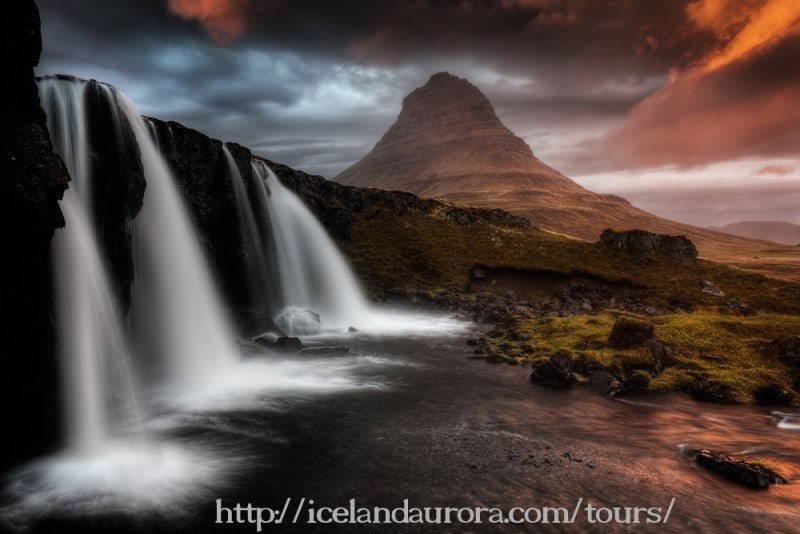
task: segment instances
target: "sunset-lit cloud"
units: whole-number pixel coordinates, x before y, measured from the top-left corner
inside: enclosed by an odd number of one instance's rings
[[[800,178],[800,40],[797,18],[800,2],[792,0],[416,0],[335,1],[303,0],[37,0],[43,19],[43,52],[39,74],[63,72],[109,81],[129,93],[145,113],[191,126],[218,138],[240,142],[262,155],[310,172],[334,176],[368,152],[397,116],[404,96],[425,83],[431,74],[445,70],[470,80],[488,96],[501,120],[527,142],[539,158],[590,188],[624,196],[660,214],[694,222],[720,224],[746,213],[749,218],[779,217],[799,222]]]
[[[687,7],[688,18],[700,29],[711,31],[725,43],[720,49],[712,51],[704,60],[702,67],[707,71],[715,70],[731,62],[745,57],[760,47],[766,46],[790,34],[797,33],[800,29],[800,2],[792,0],[702,0]]]
[[[267,8],[277,5],[280,0],[168,0],[168,9],[173,13],[184,19],[199,21],[206,32],[216,41],[223,44],[229,44],[244,34],[256,15]]]
[[[688,5],[686,12],[690,23],[697,29],[712,32],[716,40],[697,60],[683,70],[673,69],[671,79],[663,88],[640,102],[631,111],[622,125],[589,146],[588,153],[608,155],[601,164],[607,168],[642,168],[669,165],[692,167],[749,156],[781,156],[800,153],[800,71],[796,67],[800,62],[800,3],[783,0],[738,1],[728,0],[704,0]]]
[[[168,6],[171,12],[183,18],[191,20],[198,20],[213,39],[222,42],[229,42],[243,34],[247,27],[252,5],[251,0],[168,0]]]

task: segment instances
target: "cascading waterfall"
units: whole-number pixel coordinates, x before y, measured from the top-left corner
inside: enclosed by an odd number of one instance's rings
[[[237,359],[233,343],[234,337],[223,313],[218,294],[190,218],[167,163],[156,146],[148,127],[130,100],[110,86],[99,85],[107,94],[113,122],[119,130],[124,119],[129,126],[139,150],[146,186],[143,207],[133,223],[135,276],[131,314],[134,333],[132,341],[139,353],[156,357],[166,373],[168,384],[191,388],[200,388],[230,367]],[[108,348],[119,341],[123,346],[125,338],[117,310],[108,310],[115,302],[104,267],[106,262],[96,245],[91,214],[91,188],[88,112],[86,105],[87,82],[73,79],[46,78],[39,83],[55,145],[67,164],[74,181],[64,200],[68,218],[65,233],[70,244],[56,244],[60,257],[87,254],[86,249],[96,250],[85,268],[71,268],[66,260],[57,262],[57,282],[71,274],[76,280],[63,280],[59,309],[65,309],[61,339],[65,348],[65,360],[84,363],[81,371],[69,372],[82,380],[82,384],[70,383],[66,390],[81,390],[80,397],[99,396],[104,386],[88,384],[93,381],[105,381],[102,361],[126,361],[124,346]],[[79,413],[90,414],[103,410],[82,406],[73,408]],[[84,425],[96,428],[99,424],[83,421]],[[92,365],[86,360],[98,360]]]
[[[282,312],[275,319],[288,333],[297,335],[318,333],[315,328],[315,321],[309,317],[309,310],[318,313],[321,324],[328,328],[338,328],[361,325],[368,317],[369,307],[344,257],[327,234],[324,228],[299,197],[283,185],[271,169],[262,160],[252,159],[253,173],[263,216],[268,217],[272,234],[272,257],[275,261],[279,283]]]
[[[128,120],[141,153],[141,160],[147,185],[143,207],[135,221],[134,236],[135,269],[137,274],[134,282],[132,314],[136,332],[137,346],[156,353],[160,361],[165,363],[169,384],[190,390],[204,387],[235,364],[237,357],[233,346],[234,336],[223,312],[220,298],[183,199],[178,192],[173,174],[150,134],[148,127],[130,100],[118,93],[118,109]]]
[[[86,82],[44,79],[39,86],[42,103],[48,118],[48,124],[55,150],[61,155],[70,173],[72,181],[60,204],[66,223],[65,228],[57,232],[53,240],[54,280],[59,348],[65,395],[67,438],[70,446],[82,452],[98,450],[110,440],[124,434],[138,436],[141,432],[137,393],[120,311],[109,281],[109,277],[93,227],[91,188],[92,184],[87,117],[85,106]]]
[[[263,305],[271,300],[269,289],[270,272],[265,251],[266,244],[251,203],[247,187],[234,158],[227,146],[223,144],[222,149],[225,156],[236,200],[240,222],[243,248],[246,254],[245,263],[249,266],[248,273],[248,286],[255,306]]]

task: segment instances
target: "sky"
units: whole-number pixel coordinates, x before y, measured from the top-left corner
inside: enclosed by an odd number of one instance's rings
[[[472,81],[489,97],[503,123],[527,142],[539,158],[593,191],[618,194],[650,212],[703,227],[743,220],[783,220],[800,224],[800,4],[797,0],[340,0],[38,0],[43,24],[43,54],[37,74],[66,73],[111,83],[127,93],[145,114],[180,122],[220,139],[236,141],[273,160],[331,178],[366,154],[398,116],[404,96],[437,72],[446,71]]]

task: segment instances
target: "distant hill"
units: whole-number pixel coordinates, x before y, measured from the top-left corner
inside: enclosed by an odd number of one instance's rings
[[[765,240],[790,245],[796,245],[800,244],[800,225],[782,221],[740,221],[720,227],[709,227],[709,229],[747,238]]]
[[[333,179],[347,185],[407,191],[425,196],[445,198],[466,205],[501,208],[528,219],[540,228],[593,241],[597,240],[603,229],[624,230],[638,228],[654,232],[690,236],[704,257],[730,256],[734,237],[720,232],[663,219],[633,206],[621,197],[589,191],[538,159],[527,144],[502,124],[490,102],[479,89],[466,80],[447,73],[438,73],[404,99],[402,109],[396,121],[367,155]],[[773,244],[754,241],[748,245],[737,243],[738,250],[771,248]]]

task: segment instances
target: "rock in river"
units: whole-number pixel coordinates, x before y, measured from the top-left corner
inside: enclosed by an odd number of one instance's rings
[[[533,369],[530,377],[532,382],[556,388],[563,388],[571,386],[574,382],[573,369],[573,362],[572,355],[567,350],[560,350],[553,355],[549,360],[541,363]]]
[[[773,470],[761,464],[738,459],[721,452],[704,449],[699,449],[694,451],[697,455],[697,462],[704,467],[733,481],[751,488],[766,489],[772,484],[784,484],[788,481]]]

